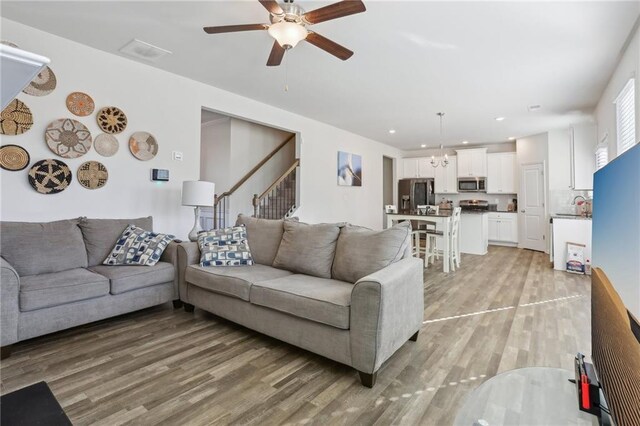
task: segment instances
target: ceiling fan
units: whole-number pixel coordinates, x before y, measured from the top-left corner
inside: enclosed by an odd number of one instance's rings
[[[345,0],[308,12],[291,0],[286,0],[281,4],[274,0],[258,0],[270,13],[270,24],[255,24],[203,27],[204,31],[209,34],[215,34],[246,31],[266,30],[275,40],[267,62],[267,66],[276,66],[280,65],[286,51],[295,47],[300,41],[304,40],[342,60],[347,60],[353,55],[352,51],[334,42],[307,28],[308,26],[366,11],[365,6],[361,0]]]

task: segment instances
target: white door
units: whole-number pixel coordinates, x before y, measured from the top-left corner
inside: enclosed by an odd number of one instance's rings
[[[545,235],[547,229],[544,200],[545,193],[544,186],[544,165],[540,163],[521,166],[521,193],[519,198],[520,218],[519,222],[521,229],[520,247],[533,250],[541,251],[545,251],[546,247]]]

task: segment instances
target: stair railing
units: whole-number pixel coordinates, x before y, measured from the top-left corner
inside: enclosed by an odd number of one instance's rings
[[[218,229],[225,228],[227,221],[226,219],[229,197],[237,190],[259,170],[273,157],[290,142],[295,139],[296,134],[293,134],[268,154],[248,172],[234,185],[229,190],[224,192],[221,194],[216,194],[214,199],[213,216],[213,225],[214,229]]]
[[[296,206],[296,185],[297,171],[301,161],[297,158],[292,165],[266,190],[260,195],[254,194],[253,202],[254,210],[254,217],[258,218],[273,219],[281,219],[288,216]]]

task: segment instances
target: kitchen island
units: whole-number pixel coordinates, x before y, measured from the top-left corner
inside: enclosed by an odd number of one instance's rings
[[[486,255],[488,251],[489,231],[488,221],[489,213],[485,211],[463,211],[461,215],[460,226],[460,251],[463,253],[477,255]]]

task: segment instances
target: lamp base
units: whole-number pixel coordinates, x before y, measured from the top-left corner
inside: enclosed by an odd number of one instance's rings
[[[195,242],[198,240],[198,234],[203,231],[202,226],[201,228],[200,222],[199,207],[195,207],[194,211],[195,219],[194,225],[191,231],[189,232],[188,237],[190,241]]]

